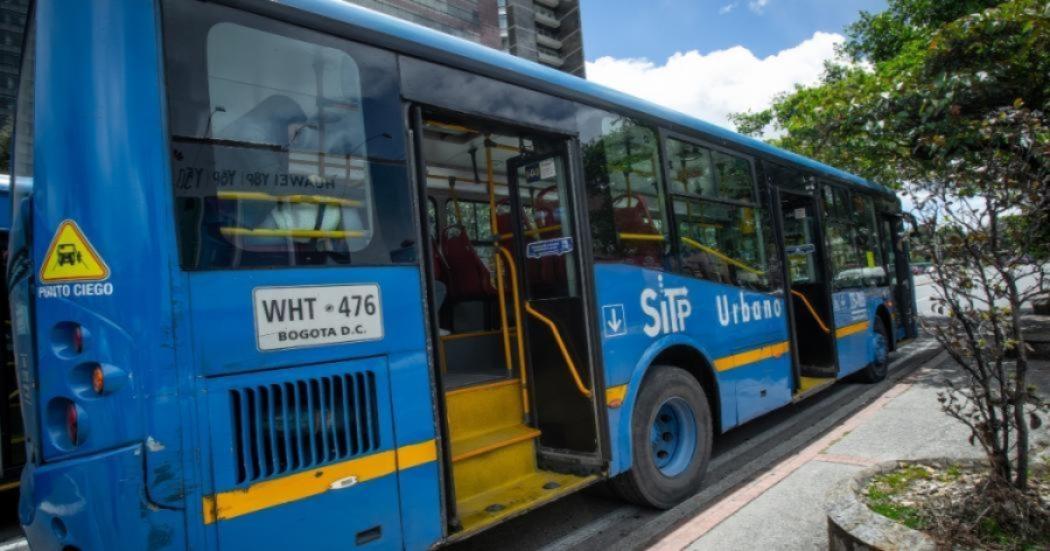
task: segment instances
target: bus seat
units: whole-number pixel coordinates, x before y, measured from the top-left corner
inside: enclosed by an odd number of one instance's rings
[[[624,194],[612,199],[614,220],[618,232],[623,233],[662,236],[653,219],[644,198],[635,194]],[[662,240],[621,240],[626,249],[626,256],[635,264],[641,266],[659,266],[662,262],[665,244]]]
[[[456,301],[489,299],[497,294],[492,282],[490,272],[480,258],[464,226],[460,225],[454,225],[446,228],[442,234],[441,245],[441,250],[448,267],[447,281],[449,298]]]
[[[548,196],[552,193],[558,193],[557,185],[552,185],[542,190],[536,197],[533,203],[533,216],[535,225],[538,230],[537,239],[555,239],[563,235],[562,223],[559,206],[557,200],[549,200]],[[539,267],[537,275],[543,284],[553,287],[557,287],[559,283],[567,280],[565,256],[547,256],[539,260]]]

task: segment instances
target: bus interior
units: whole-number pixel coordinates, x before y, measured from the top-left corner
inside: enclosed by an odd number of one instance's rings
[[[578,242],[572,216],[568,140],[423,110],[418,145],[425,172],[425,202],[431,265],[431,309],[435,327],[435,356],[444,392],[456,515],[451,515],[453,529],[461,527],[460,538],[595,480],[601,463]]]

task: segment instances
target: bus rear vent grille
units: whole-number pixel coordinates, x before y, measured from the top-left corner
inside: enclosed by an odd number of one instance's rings
[[[232,411],[237,483],[248,483],[303,469],[315,467],[373,451],[380,447],[375,372],[366,371],[352,374],[325,376],[295,381],[254,386],[230,390]]]

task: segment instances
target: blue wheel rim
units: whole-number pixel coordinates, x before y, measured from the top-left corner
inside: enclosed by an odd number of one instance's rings
[[[661,404],[653,420],[650,433],[650,439],[652,458],[655,465],[662,474],[669,477],[677,476],[686,470],[692,461],[697,445],[697,423],[692,410],[684,399],[672,396]]]

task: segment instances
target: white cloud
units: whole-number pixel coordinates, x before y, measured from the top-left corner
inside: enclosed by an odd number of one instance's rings
[[[843,35],[817,32],[810,38],[793,47],[761,59],[741,45],[704,54],[696,50],[674,54],[662,65],[643,58],[624,58],[603,57],[587,63],[586,72],[590,80],[731,129],[728,115],[733,112],[756,111],[768,107],[777,94],[791,90],[797,84],[812,84],[818,81],[826,60],[835,58],[835,46],[845,41]]]
[[[717,12],[721,15],[725,15],[733,11],[739,4],[739,2],[732,2],[721,7]]]
[[[769,3],[770,0],[751,0],[748,4],[749,10],[757,14],[762,14],[765,8]]]

